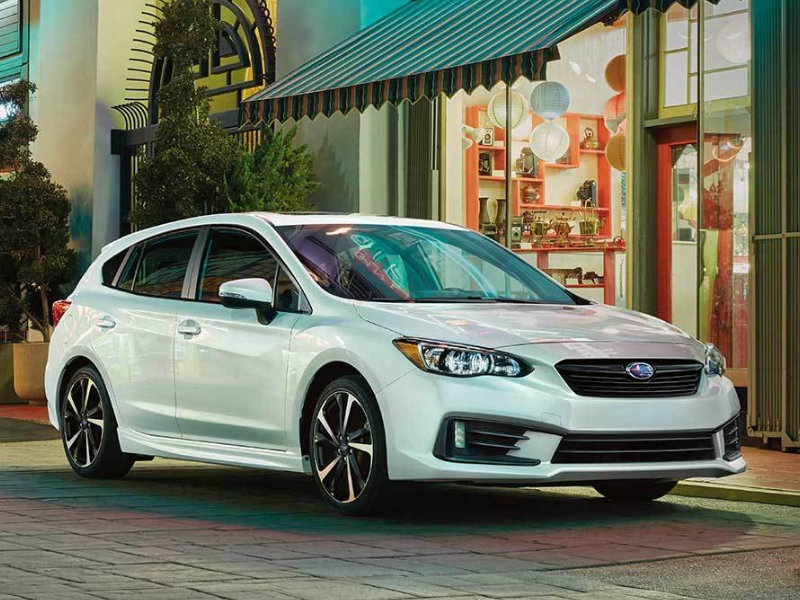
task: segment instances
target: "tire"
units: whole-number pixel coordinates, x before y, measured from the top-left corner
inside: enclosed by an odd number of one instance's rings
[[[341,513],[348,515],[363,515],[373,513],[382,507],[389,483],[387,471],[385,434],[379,409],[373,393],[362,377],[348,376],[337,379],[324,388],[317,399],[309,429],[310,461],[315,482],[322,496]],[[341,423],[345,420],[347,416],[343,435]]]
[[[668,494],[676,485],[678,481],[662,480],[653,481],[643,480],[629,480],[627,481],[616,481],[598,482],[593,485],[596,491],[608,499],[617,502],[646,502],[656,500]]]
[[[112,478],[121,477],[129,472],[135,461],[135,456],[121,452],[117,431],[117,424],[107,390],[101,377],[94,367],[86,366],[79,369],[69,380],[60,404],[62,443],[68,461],[74,472],[83,477],[92,478]]]

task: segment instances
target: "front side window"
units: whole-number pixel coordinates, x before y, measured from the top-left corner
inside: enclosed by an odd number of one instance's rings
[[[279,226],[280,233],[320,286],[331,294],[356,300],[386,302],[506,302],[561,304],[575,304],[581,301],[513,254],[478,233],[462,230],[386,225],[319,225]]]
[[[133,291],[142,294],[170,298],[180,298],[182,293],[183,285],[186,272],[197,235],[197,231],[187,231],[166,236],[146,243],[134,278]],[[126,277],[124,272],[121,280]]]
[[[278,267],[278,263],[274,256],[252,235],[233,229],[216,229],[211,233],[200,271],[198,291],[198,299],[207,302],[220,303],[218,292],[220,286],[226,282],[240,279],[259,278],[264,279],[274,286],[275,277]]]

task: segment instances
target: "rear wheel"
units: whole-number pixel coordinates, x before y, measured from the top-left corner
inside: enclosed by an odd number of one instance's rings
[[[388,486],[384,429],[376,400],[366,383],[359,377],[350,376],[337,379],[326,387],[320,395],[314,410],[310,431],[310,442],[312,471],[317,486],[325,499],[345,515],[369,514],[379,507]]]
[[[121,477],[129,471],[135,461],[135,456],[121,452],[117,432],[117,425],[106,388],[97,370],[87,365],[78,370],[69,381],[61,405],[61,427],[63,447],[71,468],[78,474],[84,477],[101,478]]]
[[[620,502],[643,502],[656,500],[668,494],[676,485],[678,481],[664,480],[653,481],[643,480],[629,480],[627,481],[615,481],[599,482],[594,484],[595,490],[609,500]]]

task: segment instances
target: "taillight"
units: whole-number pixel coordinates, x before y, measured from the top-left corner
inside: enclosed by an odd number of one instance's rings
[[[71,300],[59,300],[54,302],[52,306],[52,315],[53,327],[57,326],[62,317],[66,313],[69,308],[71,304]]]

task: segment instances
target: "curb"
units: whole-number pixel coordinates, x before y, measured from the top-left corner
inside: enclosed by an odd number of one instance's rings
[[[778,505],[800,507],[800,493],[784,490],[731,486],[690,481],[684,481],[678,483],[670,493],[679,496],[704,498]]]

